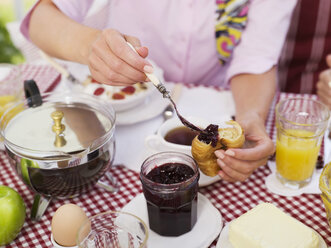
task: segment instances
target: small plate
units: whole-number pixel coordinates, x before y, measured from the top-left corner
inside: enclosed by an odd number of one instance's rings
[[[229,224],[231,223],[227,223],[223,229],[222,230],[217,243],[216,248],[233,248],[229,240]],[[319,248],[327,248],[327,246],[325,242],[321,236],[316,232],[314,233],[316,233],[318,237],[320,242],[319,241],[320,245]]]
[[[133,108],[128,109],[124,111],[118,112],[116,112],[116,125],[129,125],[137,123],[151,119],[161,114],[166,107],[168,106],[170,100],[162,98],[162,94],[155,89],[149,96],[150,97],[145,98],[143,102]]]
[[[161,236],[150,230],[149,231],[149,237],[147,243],[148,247],[168,248],[170,247],[175,248],[184,247],[182,246],[193,248],[206,248],[216,239],[220,232],[223,226],[222,219],[220,212],[215,208],[205,196],[199,193],[198,196],[198,214],[197,221],[193,229],[189,232],[178,237],[169,237]],[[123,207],[122,211],[128,212],[133,214],[141,218],[148,226],[148,217],[145,196],[142,194],[140,194],[130,201],[127,205]]]

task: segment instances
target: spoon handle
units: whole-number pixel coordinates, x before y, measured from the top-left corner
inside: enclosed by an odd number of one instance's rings
[[[156,75],[152,73],[146,73],[145,71],[145,74],[154,85],[159,91],[161,93],[162,93],[164,98],[170,98],[170,96],[169,92],[165,87],[160,81]],[[136,53],[138,54],[134,47],[128,42],[127,41],[128,46]]]

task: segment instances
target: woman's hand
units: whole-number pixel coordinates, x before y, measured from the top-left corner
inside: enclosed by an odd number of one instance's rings
[[[88,65],[93,78],[101,83],[113,85],[128,85],[146,81],[146,76],[144,72],[152,73],[154,68],[143,58],[146,58],[148,54],[148,49],[145,47],[141,47],[140,41],[135,37],[124,35],[117,31],[112,29],[106,29],[99,32],[96,37],[90,45],[88,57]],[[131,43],[138,53],[136,53],[130,48],[126,42]]]
[[[265,131],[264,122],[258,115],[251,114],[246,116],[248,118],[237,119],[244,130],[246,139],[244,147],[240,149],[236,149],[232,148],[225,151],[223,150],[214,151],[217,158],[217,162],[221,169],[219,176],[223,179],[230,182],[243,181],[247,179],[258,167],[266,164],[269,157],[274,153],[275,149],[274,144]]]
[[[318,81],[316,86],[317,88],[317,94],[319,97],[319,99],[331,109],[331,55],[328,55],[326,58],[326,62],[329,67],[329,69],[327,69],[321,72],[319,76],[319,81]]]

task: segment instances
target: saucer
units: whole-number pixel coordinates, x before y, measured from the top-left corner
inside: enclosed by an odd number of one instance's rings
[[[229,224],[231,223],[227,223],[223,229],[222,230],[217,243],[216,246],[216,248],[233,248],[229,240]],[[319,248],[327,248],[327,246],[325,242],[321,236],[316,232],[315,232],[317,235],[319,239],[319,244],[320,242]]]
[[[177,237],[168,237],[162,236],[156,233],[149,229],[149,237],[147,243],[148,247],[166,248],[170,247],[175,248],[181,248],[185,243],[185,247],[196,248],[202,248],[207,247],[216,239],[219,234],[221,230],[223,225],[222,221],[222,217],[220,213],[203,194],[198,193],[198,210],[197,221],[195,225],[191,231],[187,233]],[[131,213],[141,218],[148,226],[148,218],[146,202],[145,198],[143,194],[139,194],[134,198],[125,206],[122,209],[122,211]]]
[[[270,169],[272,173],[265,178],[265,184],[268,190],[273,193],[276,194],[284,196],[298,196],[302,194],[321,194],[321,192],[319,188],[319,178],[321,174],[322,170],[315,170],[310,183],[307,185],[301,188],[297,189],[290,188],[285,186],[277,179],[276,172],[276,163],[273,161],[268,161],[268,166]]]
[[[116,125],[129,125],[137,123],[151,119],[161,114],[166,107],[168,106],[169,102],[168,100],[163,98],[161,94],[158,91],[154,90],[142,103],[132,108],[120,112],[116,112]]]

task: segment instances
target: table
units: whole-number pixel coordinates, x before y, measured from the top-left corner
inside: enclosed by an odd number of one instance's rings
[[[253,175],[245,182],[229,183],[221,181],[200,189],[200,193],[204,194],[221,213],[223,218],[224,222],[229,222],[238,217],[262,201],[273,203],[290,215],[316,230],[324,239],[328,246],[331,246],[331,233],[329,229],[323,204],[319,195],[307,194],[294,197],[285,197],[273,194],[267,191],[264,181],[265,177],[270,174],[269,168],[265,166],[255,171]],[[119,210],[138,194],[142,192],[138,173],[123,166],[114,166],[109,170],[119,182],[121,186],[119,192],[113,194],[105,191],[101,188],[96,187],[91,191],[78,198],[63,200],[56,200],[51,203],[46,213],[39,222],[32,222],[28,217],[19,236],[8,247],[51,247],[50,236],[50,227],[52,215],[56,209],[65,203],[74,203],[83,208],[89,216],[110,210]],[[19,179],[11,168],[4,152],[0,152],[0,183],[11,187],[17,190],[23,198],[27,207],[27,216],[29,216],[33,197],[32,193]],[[282,93],[277,95],[273,103],[267,122],[267,129],[270,134],[271,138],[275,139],[275,128],[274,107],[276,102],[282,99],[296,95]],[[317,96],[305,95],[301,96],[314,99]],[[210,246],[210,248],[215,247],[216,239]]]

